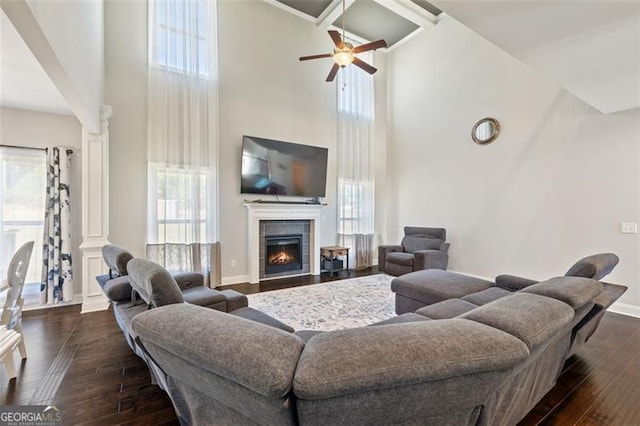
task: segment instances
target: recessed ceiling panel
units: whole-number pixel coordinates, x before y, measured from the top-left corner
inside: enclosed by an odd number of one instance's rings
[[[435,16],[439,16],[438,15],[443,12],[438,8],[425,0],[410,0],[414,3]]]
[[[356,0],[346,11],[344,15],[346,22],[346,31],[370,41],[374,41],[380,39],[384,39],[389,47],[391,46],[416,30],[418,26],[371,0]],[[342,29],[342,15],[332,24]]]
[[[277,0],[277,1],[301,12],[311,16],[317,19],[321,14],[331,2],[331,0]]]

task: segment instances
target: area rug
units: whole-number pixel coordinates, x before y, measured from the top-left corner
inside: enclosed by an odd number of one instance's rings
[[[368,276],[315,284],[281,290],[277,290],[249,295],[249,306],[262,311],[282,321],[297,330],[318,330],[325,331],[361,327],[395,316],[394,295],[390,289],[390,283],[393,277],[385,274],[379,274]]]

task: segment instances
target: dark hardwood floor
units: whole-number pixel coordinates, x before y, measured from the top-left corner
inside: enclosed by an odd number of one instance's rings
[[[115,321],[111,310],[80,315],[80,306],[28,312],[24,313],[24,330],[29,358],[18,367],[18,378],[7,383],[5,370],[0,371],[0,403],[4,405],[41,404],[55,404],[61,410],[64,425],[114,425],[118,424],[145,425],[161,425],[178,424],[170,400],[162,390],[151,384],[146,365],[131,351]],[[564,371],[557,384],[523,420],[520,425],[640,425],[640,366],[637,361],[640,351],[640,319],[608,313],[604,317],[599,329],[581,351],[566,362]],[[341,272],[337,277],[300,277],[264,282],[258,285],[242,284],[227,287],[246,293],[254,293],[376,273],[375,270]]]

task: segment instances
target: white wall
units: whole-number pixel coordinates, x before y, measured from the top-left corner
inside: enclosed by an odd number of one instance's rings
[[[607,279],[630,287],[620,301],[640,309],[639,254],[638,235],[620,234],[620,222],[638,222],[640,195],[639,175],[640,109],[603,115],[573,96],[544,80],[537,74],[451,18],[447,18],[432,29],[424,32],[391,53],[389,59],[389,102],[391,126],[388,149],[392,176],[390,242],[399,241],[403,225],[430,225],[446,227],[451,244],[450,269],[490,277],[505,272],[541,279],[563,274],[574,261],[585,255],[607,251],[617,253],[622,261]],[[502,135],[492,144],[482,147],[471,142],[470,131],[476,120],[488,116],[496,117],[502,123]]]
[[[103,68],[103,5],[101,0],[76,1],[72,0],[53,1],[27,0],[27,4],[73,87],[72,91],[60,90],[83,123],[91,132],[99,133],[100,125],[100,107],[102,103],[104,73]],[[42,64],[46,71],[48,64]]]
[[[71,207],[72,261],[74,277],[74,294],[82,294],[82,270],[81,253],[78,248],[82,240],[82,213],[81,183],[82,157],[80,152],[82,143],[81,125],[76,118],[65,115],[52,114],[0,107],[0,143],[9,145],[42,148],[57,146],[68,147],[74,151],[71,161],[71,185],[70,189]],[[36,242],[35,250],[42,250],[42,242]]]
[[[117,0],[107,0],[104,5],[105,21],[105,103],[113,107],[113,115],[109,122],[109,170],[110,242],[125,247],[137,256],[144,257],[144,249],[146,234],[146,200],[147,112],[146,108],[147,98],[147,3],[142,1],[136,2],[125,2]]]
[[[240,194],[240,153],[243,134],[325,147],[329,148],[326,206],[323,213],[321,244],[332,245],[336,243],[336,84],[324,83],[331,64],[330,59],[299,63],[298,56],[331,51],[332,44],[328,34],[312,24],[259,0],[245,1],[220,1],[218,9],[219,33],[219,163],[220,197],[219,238],[222,248],[222,274],[224,282],[245,280],[248,272],[247,253],[247,213],[242,201],[259,197]],[[146,225],[146,162],[147,18],[146,3],[106,0],[105,5],[105,35],[106,103],[113,106],[114,115],[110,122],[110,241],[129,248],[135,255],[144,256]],[[381,90],[378,105],[383,117],[385,105],[384,55],[375,61],[380,70],[376,78],[376,88]],[[378,125],[384,153],[385,123],[384,117]],[[236,260],[236,267],[231,267],[231,260]]]

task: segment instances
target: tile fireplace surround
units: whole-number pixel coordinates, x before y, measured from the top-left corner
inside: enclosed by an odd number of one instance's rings
[[[313,275],[320,275],[320,269],[319,255],[320,251],[320,231],[321,213],[322,205],[300,204],[282,204],[244,203],[248,213],[248,264],[249,268],[248,275],[250,283],[258,283],[260,279],[260,221],[299,221],[308,220],[310,225],[309,246],[310,257],[309,273]]]

